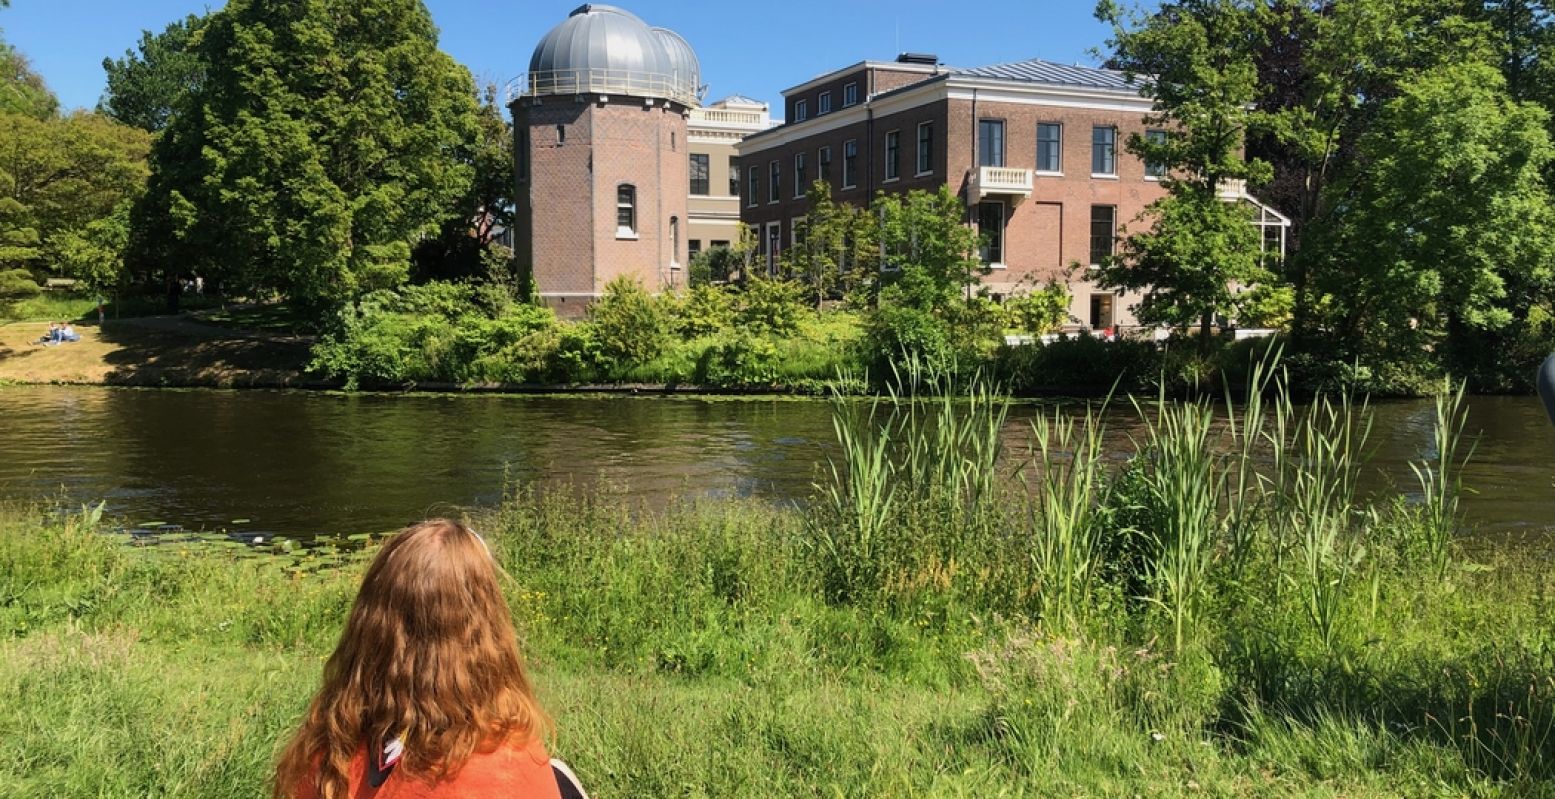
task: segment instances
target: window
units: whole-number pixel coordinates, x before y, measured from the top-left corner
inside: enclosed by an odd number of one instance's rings
[[[805,121],[808,117],[808,104],[806,99],[800,99],[795,102],[795,122]]]
[[[819,179],[825,181],[830,185],[831,179],[831,148],[828,146],[819,147],[818,154],[818,173]]]
[[[842,175],[843,188],[852,188],[856,186],[856,180],[857,144],[856,140],[849,140],[844,143],[844,159]]]
[[[672,151],[676,150],[677,144],[677,136],[675,131],[670,131],[670,142]]]
[[[918,125],[917,132],[917,161],[916,174],[921,175],[932,173],[933,157],[933,132],[932,123],[926,122]]]
[[[672,266],[679,264],[679,222],[678,217],[672,216],[669,223],[670,233],[670,244],[671,248],[670,257],[670,262]]]
[[[807,154],[803,152],[795,153],[794,160],[794,194],[795,198],[803,197],[808,187],[807,162]]]
[[[1116,128],[1108,126],[1098,126],[1093,128],[1092,165],[1092,173],[1098,175],[1114,175],[1116,171],[1115,155],[1116,137]]]
[[[1145,164],[1145,177],[1158,179],[1166,176],[1166,169],[1164,164],[1147,160]],[[1154,145],[1163,145],[1168,138],[1165,130],[1147,130],[1145,136],[1147,142]]]
[[[701,240],[695,239],[688,240],[688,260],[694,261],[699,253],[701,252]]]
[[[565,144],[566,138],[566,127],[562,124],[556,124],[556,137],[558,145]]]
[[[984,119],[979,121],[978,153],[980,166],[993,167],[1004,167],[1004,121]]]
[[[617,237],[636,237],[635,186],[628,184],[620,184],[618,188],[617,208],[618,222]]]
[[[1005,224],[1005,207],[1003,202],[981,202],[979,206],[978,225],[981,238],[980,256],[983,263],[992,266],[1003,266],[1003,240]]]
[[[770,184],[768,190],[768,203],[774,203],[780,201],[780,161],[774,160],[770,162]]]
[[[777,274],[777,268],[781,246],[781,222],[773,222],[768,224],[768,231],[766,253],[766,262],[768,275],[773,275]]]
[[[899,177],[900,131],[891,131],[886,133],[885,156],[885,180],[895,180]]]
[[[818,99],[818,104],[817,115],[823,115],[831,112],[831,91],[824,91],[819,94]]]
[[[1100,265],[1114,254],[1116,208],[1112,206],[1092,206],[1091,213],[1090,262],[1092,266]]]
[[[690,181],[690,195],[705,196],[710,194],[710,156],[706,154],[690,154],[689,159]]]
[[[1106,331],[1114,326],[1114,295],[1109,293],[1093,293],[1090,297],[1090,325],[1092,329]]]
[[[755,207],[759,201],[760,182],[759,173],[759,167],[751,166],[748,171],[747,192],[747,203],[748,207]]]
[[[842,104],[844,108],[858,104],[858,86],[856,82],[849,82],[843,88],[843,102]]]
[[[1056,173],[1062,173],[1061,148],[1061,125],[1056,123],[1039,123],[1037,127],[1037,170],[1041,172]]]
[[[738,159],[731,155],[728,160],[728,195],[732,197],[739,197],[740,193]]]

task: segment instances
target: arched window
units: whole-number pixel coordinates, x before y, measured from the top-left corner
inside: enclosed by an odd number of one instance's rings
[[[679,265],[680,261],[679,254],[680,240],[679,221],[677,216],[672,216],[669,223],[670,227],[670,240],[671,246],[670,261],[672,265]]]
[[[617,211],[618,228],[617,237],[637,237],[636,222],[635,187],[630,184],[621,184],[618,188]]]

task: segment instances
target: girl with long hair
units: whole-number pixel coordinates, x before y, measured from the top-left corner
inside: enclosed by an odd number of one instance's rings
[[[450,520],[433,520],[408,527],[388,541],[370,564],[338,645],[324,667],[322,685],[299,729],[279,757],[274,789],[276,799],[421,799],[499,796],[514,799],[557,799],[558,779],[541,739],[550,726],[525,673],[509,612],[498,587],[498,569],[484,541],[470,528]]]

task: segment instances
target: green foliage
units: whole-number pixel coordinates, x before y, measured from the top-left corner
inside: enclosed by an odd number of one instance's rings
[[[303,304],[333,305],[400,283],[407,277],[412,245],[436,234],[474,178],[472,168],[449,157],[471,147],[478,134],[475,94],[469,73],[439,49],[431,17],[420,0],[337,0],[281,5],[238,0],[210,16],[193,49],[206,66],[205,78],[156,143],[149,191],[135,214],[132,267],[149,276],[196,272],[238,291],[278,292]]]
[[[59,111],[59,102],[41,76],[34,72],[28,58],[0,39],[0,114],[14,114],[42,120],[56,117]]]
[[[191,14],[183,19],[173,21],[159,35],[144,30],[136,50],[127,50],[121,59],[105,58],[102,63],[106,76],[106,89],[96,108],[99,112],[122,123],[154,133],[166,128],[179,107],[198,91],[205,75],[206,65],[194,43],[209,17]]]
[[[476,288],[465,284],[433,283],[371,294],[341,311],[335,326],[315,344],[311,370],[348,379],[348,384],[395,385],[432,381],[462,383],[489,382],[524,382],[540,376],[557,344],[553,333],[554,315],[548,310],[526,305],[506,305],[497,316],[481,311]]]
[[[658,301],[648,294],[638,281],[620,276],[606,285],[604,294],[590,308],[590,318],[602,357],[612,366],[625,367],[645,363],[659,355],[667,345],[672,332],[670,320]]]
[[[488,85],[483,92],[476,119],[479,132],[470,145],[458,149],[453,155],[457,164],[470,170],[473,176],[466,190],[453,206],[437,237],[418,243],[414,253],[417,278],[424,280],[444,280],[486,278],[516,286],[517,280],[510,251],[494,240],[496,232],[512,227],[514,178],[513,133],[510,124],[503,118],[495,85]]]
[[[1348,355],[1363,347],[1389,360],[1405,360],[1451,338],[1469,339],[1502,330],[1534,304],[1547,302],[1555,285],[1555,211],[1542,172],[1555,155],[1546,127],[1550,117],[1541,107],[1509,100],[1500,74],[1487,65],[1469,62],[1424,71],[1402,83],[1400,96],[1381,107],[1379,125],[1357,143],[1368,166],[1334,189],[1343,195],[1348,212],[1308,244],[1320,318]]]
[[[1168,195],[1147,207],[1150,229],[1127,236],[1117,256],[1101,266],[1100,282],[1102,286],[1146,292],[1135,313],[1140,322],[1180,328],[1198,323],[1206,350],[1212,321],[1218,315],[1235,316],[1241,311],[1236,286],[1271,285],[1277,277],[1264,267],[1258,233],[1245,206],[1223,201],[1219,193],[1227,182],[1265,181],[1272,174],[1268,163],[1244,158],[1243,142],[1255,118],[1251,108],[1259,93],[1255,56],[1264,42],[1264,33],[1251,4],[1239,0],[1190,0],[1172,5],[1151,16],[1127,15],[1109,0],[1097,5],[1097,18],[1112,26],[1114,61],[1130,76],[1144,76],[1143,93],[1154,101],[1153,113],[1145,121],[1165,128],[1168,134],[1155,140],[1135,134],[1127,144],[1129,151],[1167,170],[1162,180]]]
[[[791,334],[797,331],[800,318],[806,313],[803,299],[804,289],[793,282],[777,278],[767,278],[752,274],[746,281],[736,303],[735,320],[738,327],[761,333],[779,336]]]
[[[692,338],[717,333],[731,327],[735,317],[735,298],[730,291],[720,286],[695,282],[681,304],[677,315],[678,329],[683,337]]]
[[[978,234],[965,224],[966,207],[945,185],[932,192],[914,190],[904,195],[881,193],[872,205],[871,214],[877,222],[876,238],[889,271],[882,273],[879,283],[895,290],[892,301],[934,314],[944,314],[952,305],[965,299],[968,289],[985,269],[977,257]]]
[[[0,269],[0,310],[8,312],[17,302],[36,296],[41,292],[41,288],[28,270],[24,269]]]
[[[21,115],[0,113],[0,141],[7,142],[7,157],[0,160],[0,266],[23,266],[85,280],[95,286],[115,286],[123,281],[122,262],[127,221],[123,211],[142,191],[147,173],[146,156],[151,144],[149,134],[116,123],[100,115],[85,112],[41,120]]]
[[[1067,283],[1051,278],[1042,288],[1013,294],[1005,299],[1002,305],[1006,326],[1031,335],[1041,335],[1057,331],[1070,320],[1069,311],[1072,301],[1072,296]]]
[[[875,270],[871,268],[878,250],[875,243],[877,236],[873,217],[854,205],[834,202],[830,185],[818,179],[807,189],[806,216],[802,224],[799,243],[782,253],[782,272],[795,278],[807,287],[816,309],[820,309],[825,300],[833,296],[843,281],[845,268],[860,274],[873,274]]]

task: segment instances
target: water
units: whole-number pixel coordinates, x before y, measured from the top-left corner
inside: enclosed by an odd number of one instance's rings
[[[803,499],[833,446],[829,407],[818,400],[418,395],[354,395],[306,392],[153,390],[48,386],[0,388],[0,500],[64,496],[75,502],[107,500],[110,512],[130,522],[163,521],[206,530],[230,528],[235,519],[249,519],[243,530],[290,535],[383,531],[433,513],[495,504],[506,481],[544,491],[602,487],[658,502],[684,496],[744,496],[784,501]],[[1475,397],[1470,400],[1470,431],[1482,432],[1465,483],[1477,492],[1464,499],[1469,520],[1488,535],[1514,534],[1555,529],[1555,436],[1535,398]],[[1413,478],[1406,464],[1431,452],[1432,405],[1428,400],[1379,404],[1371,440],[1376,448],[1367,485],[1375,491],[1410,491]],[[1013,413],[1008,435],[1012,450],[1023,449],[1025,421],[1039,406],[1021,405]],[[1112,420],[1120,449],[1134,423],[1120,410]]]

